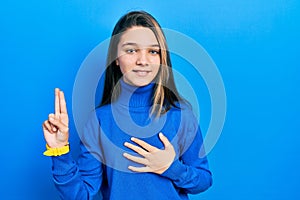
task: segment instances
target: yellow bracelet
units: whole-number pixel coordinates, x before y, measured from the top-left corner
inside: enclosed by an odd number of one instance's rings
[[[66,145],[62,147],[56,148],[52,148],[47,145],[49,144],[46,144],[46,149],[47,149],[43,154],[43,155],[48,156],[58,156],[68,153],[70,150],[69,144]]]

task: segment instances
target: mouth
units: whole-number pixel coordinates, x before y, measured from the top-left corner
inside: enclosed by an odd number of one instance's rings
[[[137,75],[143,77],[148,75],[151,71],[149,70],[131,70]]]

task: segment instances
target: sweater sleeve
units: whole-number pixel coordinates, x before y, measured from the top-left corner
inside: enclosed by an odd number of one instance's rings
[[[199,153],[203,142],[202,135],[198,123],[192,123],[189,128],[184,131],[183,136],[184,145],[185,145],[184,149],[186,149],[181,156],[175,160],[171,165],[162,175],[163,176],[172,180],[173,184],[177,187],[182,190],[186,193],[196,194],[204,191],[208,189],[212,184],[212,175],[209,170],[207,157],[199,157]]]
[[[99,150],[97,154],[95,152],[96,147],[95,147],[97,140],[95,140],[98,134],[98,129],[89,122],[85,127],[84,131],[85,137],[81,137],[80,148],[80,155],[77,162],[72,158],[71,153],[55,157],[52,157],[52,171],[54,183],[58,191],[61,198],[67,200],[82,200],[93,199],[97,194],[101,186],[102,181],[103,165],[99,160]]]
[[[85,147],[81,143],[81,154],[78,160],[78,164],[74,161],[70,153],[60,156],[56,157],[52,157],[52,164],[53,162],[52,171],[54,183],[62,199],[79,200],[92,199],[97,193],[100,187],[102,179],[102,169],[101,162],[88,152]]]

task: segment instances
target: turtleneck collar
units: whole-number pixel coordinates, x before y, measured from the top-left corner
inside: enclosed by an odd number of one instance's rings
[[[147,107],[152,106],[153,90],[155,84],[151,83],[145,86],[137,87],[124,82],[124,81],[121,77],[120,81],[121,91],[118,99],[117,102],[123,105],[130,107]]]

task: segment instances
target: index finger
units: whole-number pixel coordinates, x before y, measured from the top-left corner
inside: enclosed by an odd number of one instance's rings
[[[60,102],[59,95],[60,91],[59,88],[55,88],[55,115],[61,114],[60,113]]]
[[[139,145],[149,152],[152,152],[157,150],[157,148],[145,142],[144,141],[137,138],[132,137],[131,140]]]

